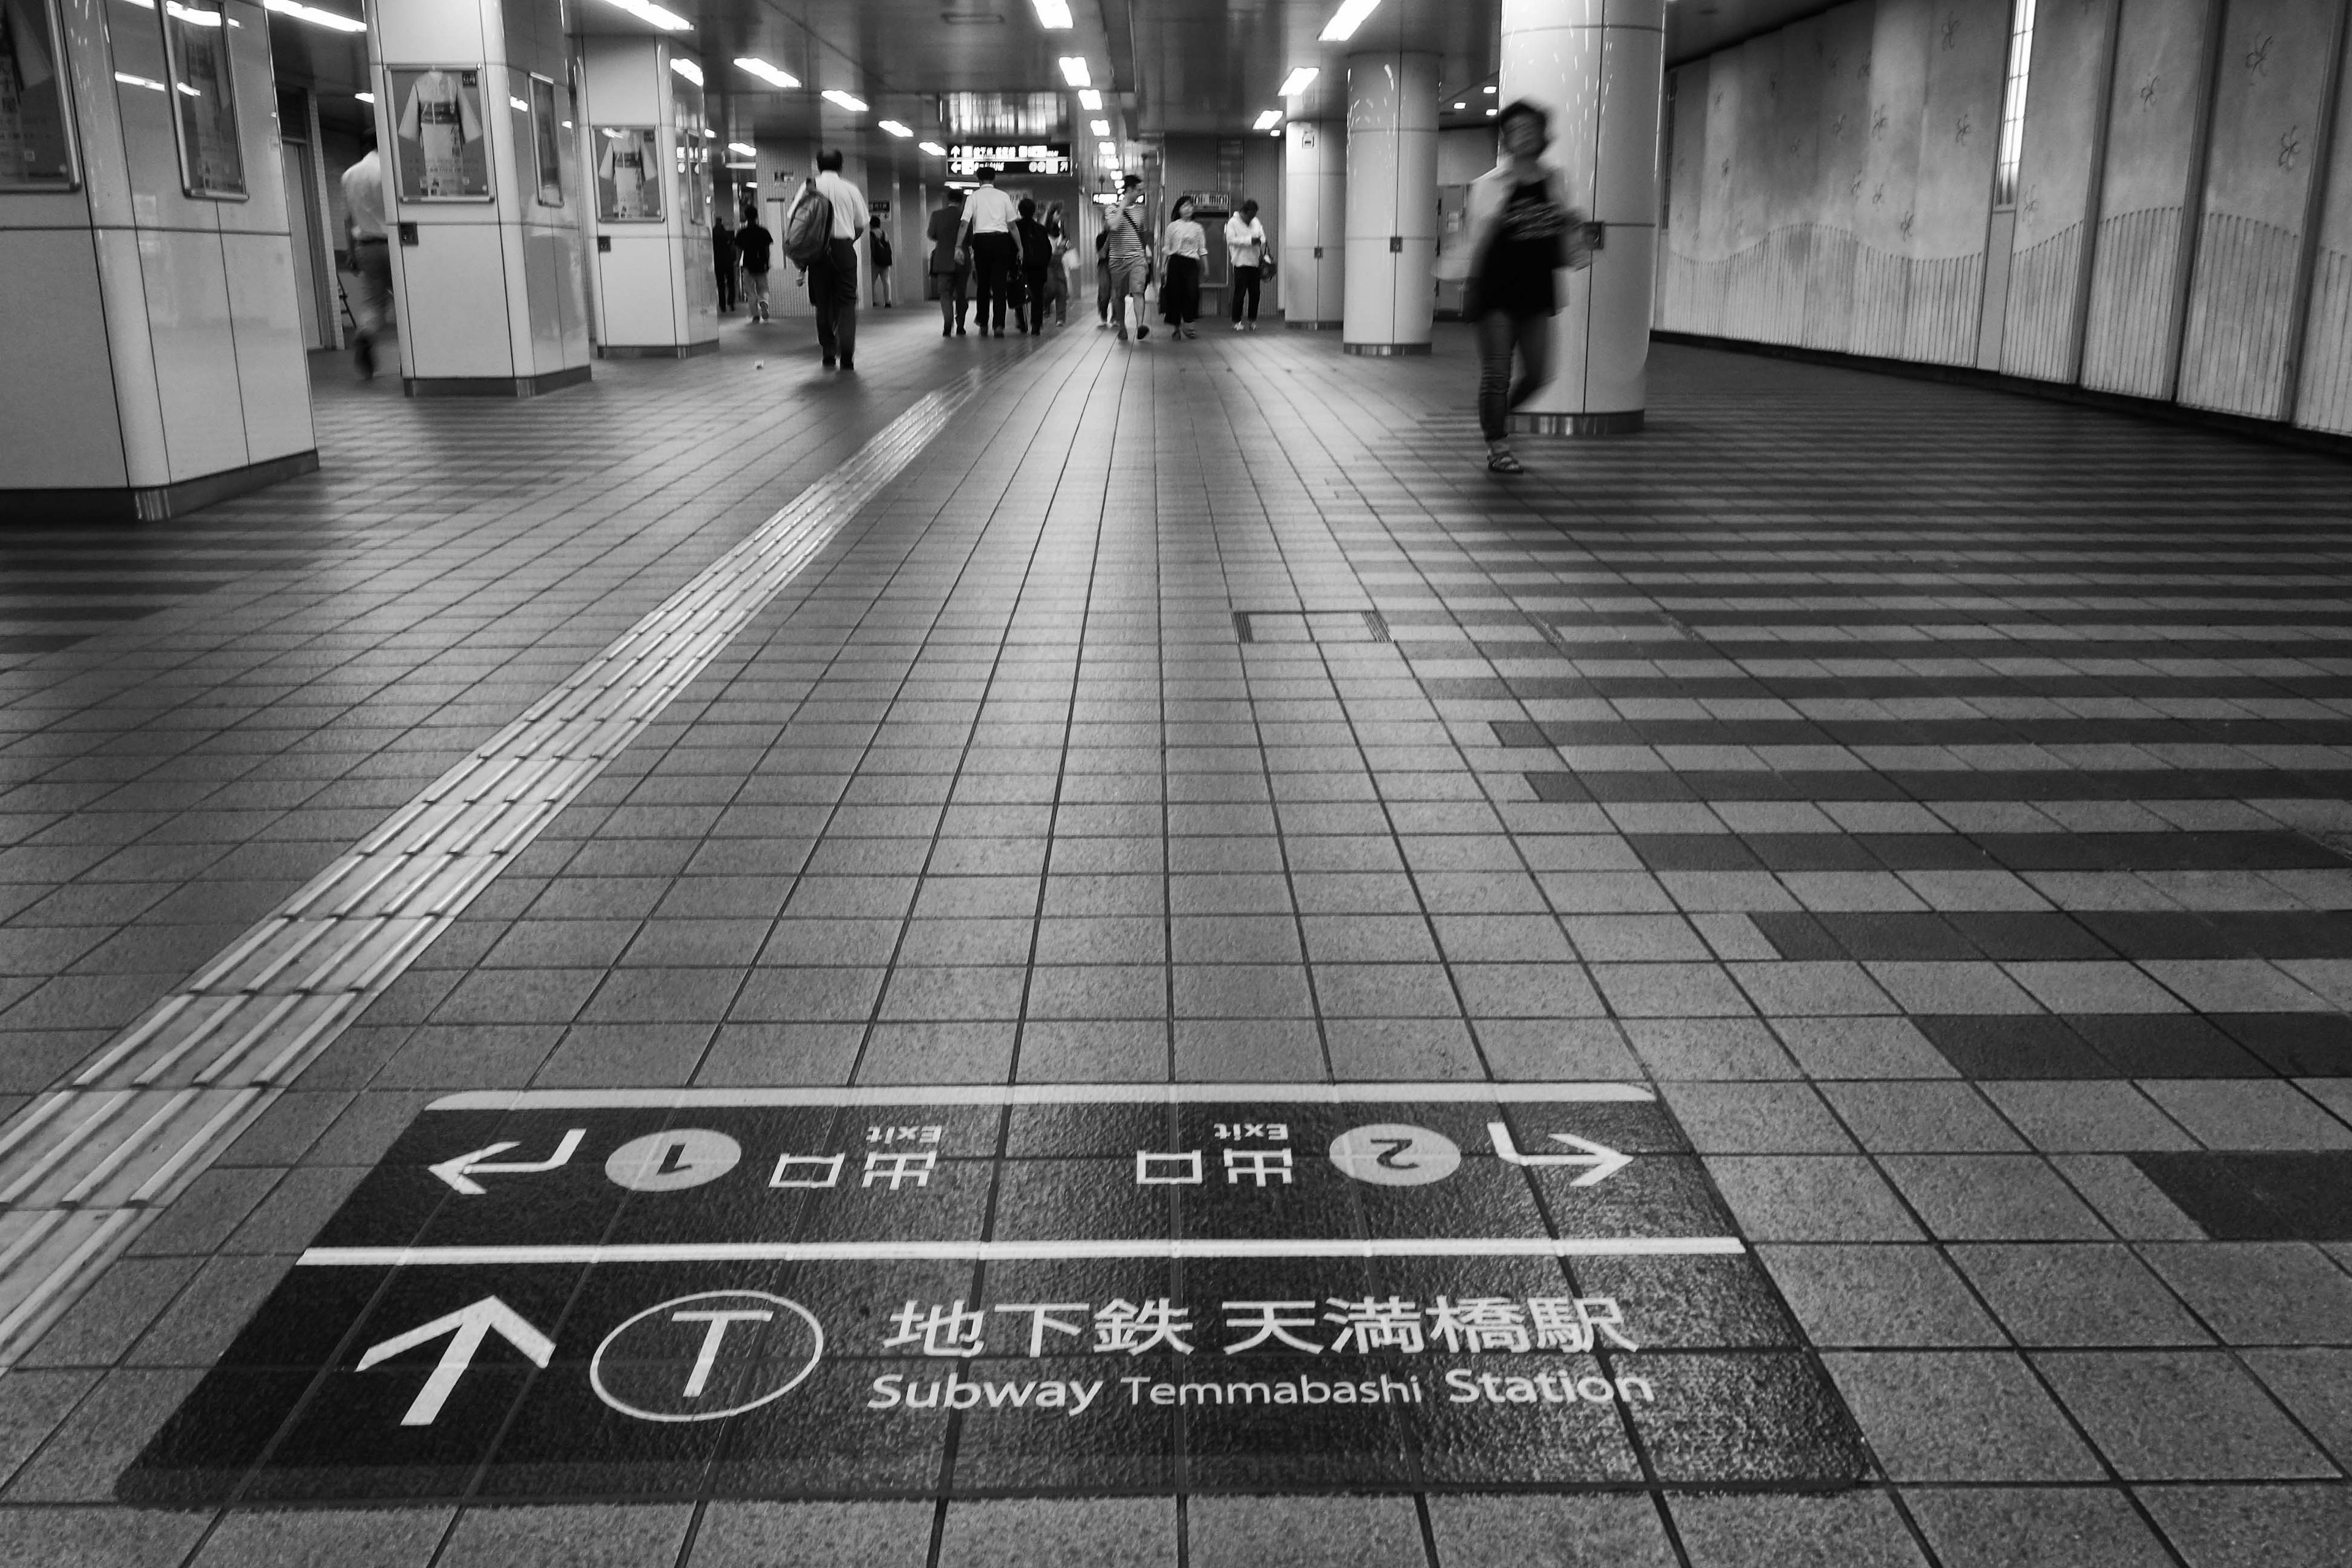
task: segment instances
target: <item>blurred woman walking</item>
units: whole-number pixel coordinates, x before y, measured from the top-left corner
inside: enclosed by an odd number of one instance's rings
[[[1549,138],[1547,112],[1523,99],[1503,108],[1496,118],[1500,157],[1496,168],[1475,182],[1468,195],[1465,315],[1477,323],[1480,357],[1477,405],[1491,471],[1513,475],[1525,470],[1507,442],[1509,414],[1549,380],[1553,318],[1559,308],[1556,273],[1561,268],[1589,265],[1582,217],[1566,204],[1561,172],[1541,160]],[[1510,379],[1515,351],[1523,371],[1516,384]]]

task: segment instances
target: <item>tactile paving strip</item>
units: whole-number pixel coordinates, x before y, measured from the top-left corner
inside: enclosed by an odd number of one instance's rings
[[[981,387],[980,373],[924,397],[394,815],[103,1049],[62,1089],[40,1097],[0,1129],[0,1368],[8,1364],[163,1205],[408,967],[490,882],[935,436]]]

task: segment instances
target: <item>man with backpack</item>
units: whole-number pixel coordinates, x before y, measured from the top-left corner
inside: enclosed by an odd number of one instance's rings
[[[735,235],[735,245],[743,271],[748,320],[757,322],[768,321],[770,313],[769,277],[773,237],[759,220],[757,207],[748,202],[742,209],[742,220]]]
[[[816,314],[818,336],[824,367],[853,371],[856,342],[858,272],[857,239],[865,231],[870,216],[865,195],[843,176],[844,154],[836,149],[820,153],[816,177],[803,189],[787,221],[786,256],[805,269],[810,300]]]

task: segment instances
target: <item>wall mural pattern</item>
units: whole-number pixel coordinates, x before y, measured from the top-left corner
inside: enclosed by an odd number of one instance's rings
[[[1828,12],[1678,68],[1673,74],[1672,168],[1655,321],[1667,329],[1932,363],[1967,364],[2335,431],[2352,431],[2352,107],[2341,106],[2346,0],[2044,0],[2038,5],[2016,204],[1995,214],[1992,193],[2011,0],[1853,0]],[[2007,257],[1988,291],[1988,233],[2006,237]]]

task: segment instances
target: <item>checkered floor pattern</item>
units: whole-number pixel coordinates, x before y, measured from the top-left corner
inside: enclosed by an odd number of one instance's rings
[[[1083,324],[1033,344],[956,340],[876,313],[854,383],[733,325],[718,359],[601,364],[593,385],[518,405],[413,404],[319,366],[322,472],[173,523],[124,531],[10,529],[0,553],[0,1087],[21,1106],[923,394],[985,361],[1003,371],[0,1382],[0,1552],[98,1564],[612,1563],[1001,1563],[1738,1564],[2332,1564],[2352,1554],[2352,470],[2328,457],[1976,391],[1661,346],[1648,430],[1629,439],[1522,443],[1526,477],[1484,470],[1458,329],[1427,360],[1346,360],[1324,336],[1273,332],[1119,347]],[[127,1509],[118,1478],[391,1141],[433,1095],[463,1089],[1261,1079],[1629,1079],[1659,1088],[1870,1441],[1873,1483],[1825,1497],[1621,1494],[438,1508],[376,1514]]]

